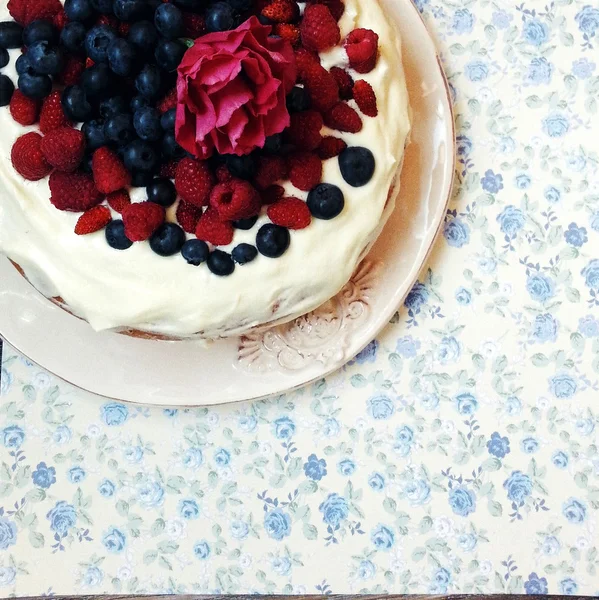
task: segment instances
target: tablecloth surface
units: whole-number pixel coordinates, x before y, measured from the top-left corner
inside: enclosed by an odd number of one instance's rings
[[[351,592],[442,593],[471,592],[599,594],[599,117],[599,7],[590,0],[508,2],[499,0],[418,0],[417,5],[435,39],[450,81],[458,132],[458,169],[454,196],[432,258],[399,313],[377,340],[340,372],[301,391],[267,401],[196,410],[160,410],[110,402],[72,388],[4,346],[0,430],[0,594],[85,593],[347,593]]]

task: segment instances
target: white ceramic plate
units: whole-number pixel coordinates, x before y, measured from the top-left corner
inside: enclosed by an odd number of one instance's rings
[[[342,366],[372,340],[388,322],[410,290],[426,260],[444,218],[450,195],[454,169],[454,137],[453,120],[446,81],[433,44],[417,11],[409,0],[381,0],[398,24],[403,39],[404,61],[413,114],[413,130],[402,173],[398,204],[383,233],[350,283],[336,298],[314,313],[287,325],[245,338],[206,343],[190,341],[168,342],[133,338],[109,332],[97,333],[90,326],[51,303],[22,278],[5,257],[0,258],[0,331],[5,339],[30,359],[74,385],[97,394],[125,401],[168,406],[178,405],[197,406],[256,399],[290,390],[322,377]]]

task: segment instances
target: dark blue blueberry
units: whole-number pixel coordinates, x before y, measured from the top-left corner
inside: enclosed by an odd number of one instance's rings
[[[90,0],[65,0],[64,7],[65,12],[70,21],[85,22],[89,22],[94,16],[95,11]]]
[[[145,15],[147,9],[146,0],[113,0],[113,11],[115,16],[120,20],[133,22],[143,18]]]
[[[133,243],[125,234],[124,224],[122,220],[113,220],[105,227],[105,235],[108,245],[113,248],[119,250],[125,250],[131,247]]]
[[[150,101],[143,96],[137,95],[132,98],[129,105],[131,113],[135,113],[138,110],[150,106]]]
[[[156,108],[148,107],[137,110],[133,117],[133,122],[136,133],[142,140],[154,142],[162,139],[163,131],[160,124],[160,113]]]
[[[153,24],[149,21],[139,21],[131,25],[127,40],[136,48],[140,51],[142,56],[146,55],[153,51],[158,41],[158,34]]]
[[[113,77],[109,68],[106,64],[99,63],[85,69],[82,74],[79,82],[85,93],[88,98],[94,100],[107,97],[111,93],[112,89]]]
[[[253,245],[245,243],[241,243],[233,249],[232,253],[232,257],[235,263],[242,265],[246,264],[252,261],[256,258],[258,254],[258,250]]]
[[[0,48],[0,69],[5,67],[9,62],[10,60],[10,56],[7,50],[3,48]]]
[[[161,77],[160,70],[156,65],[146,64],[137,76],[135,80],[135,85],[137,90],[141,95],[151,99],[157,98],[159,96],[161,89]]]
[[[108,60],[107,52],[111,42],[117,38],[117,34],[110,26],[102,24],[92,27],[87,33],[85,41],[85,49],[88,56],[96,63],[106,63]]]
[[[375,159],[373,154],[369,149],[361,147],[347,147],[339,156],[338,160],[342,176],[348,184],[354,187],[360,187],[365,185],[372,179],[375,169]]]
[[[61,49],[52,45],[46,41],[40,41],[35,43],[28,48],[27,55],[32,67],[37,74],[44,75],[58,75],[62,70],[64,63],[64,57]]]
[[[246,219],[237,220],[232,222],[233,227],[237,229],[244,230],[251,230],[254,226],[258,220],[258,216],[254,216]]]
[[[178,144],[176,140],[174,131],[166,132],[163,138],[161,146],[161,150],[164,157],[168,160],[174,159],[174,160],[183,158],[186,154],[186,151]]]
[[[288,230],[284,227],[272,224],[266,224],[261,227],[258,232],[256,238],[256,245],[260,253],[270,258],[277,258],[283,255],[290,245],[290,235]]]
[[[176,108],[170,109],[162,115],[160,120],[161,126],[164,131],[173,131],[175,127],[176,119]]]
[[[87,31],[86,27],[81,23],[73,22],[67,24],[62,31],[60,37],[60,43],[67,51],[73,54],[83,54],[85,51],[85,43]]]
[[[15,66],[18,75],[28,74],[29,75],[35,75],[35,73],[28,58],[26,54],[21,54],[16,61]]]
[[[263,150],[268,153],[275,154],[279,153],[281,150],[283,141],[282,138],[282,134],[276,134],[266,138],[266,141]]]
[[[20,48],[23,44],[23,28],[17,23],[13,21],[8,21],[0,23],[0,47],[7,49],[11,49]]]
[[[3,74],[0,74],[0,106],[2,107],[7,106],[10,102],[15,89],[14,84],[10,78]]]
[[[308,207],[313,216],[318,219],[329,220],[334,218],[342,212],[345,203],[343,193],[337,186],[330,184],[322,183],[309,192],[307,203]]]
[[[148,200],[165,207],[171,206],[175,201],[177,197],[177,193],[173,182],[167,178],[156,178],[146,187],[147,196]]]
[[[150,173],[155,171],[159,164],[159,157],[151,144],[139,140],[135,140],[125,148],[124,157],[124,162],[127,169],[132,173],[139,171]],[[146,185],[151,182],[149,180]]]
[[[19,76],[18,82],[18,86],[21,92],[27,97],[38,100],[46,97],[52,92],[52,79],[47,75],[37,75],[26,72]]]
[[[136,187],[143,188],[150,184],[154,177],[153,172],[137,171],[132,174],[132,184],[131,182],[132,187]]]
[[[125,77],[130,75],[133,71],[136,60],[136,54],[132,45],[122,38],[117,38],[110,43],[107,54],[108,58],[108,62],[111,69],[117,75]]]
[[[92,151],[98,149],[106,144],[106,139],[104,133],[104,122],[100,120],[92,120],[83,124],[82,131],[86,140],[86,149]]]
[[[263,25],[271,25],[271,26],[275,24],[275,22],[261,14],[259,14],[258,17],[259,22]]]
[[[235,10],[226,2],[220,1],[209,6],[206,12],[206,27],[209,32],[215,32],[231,30],[236,28],[238,24],[237,16]]]
[[[99,115],[105,120],[120,114],[129,112],[126,100],[121,96],[112,96],[102,101],[99,105]]]
[[[108,142],[113,142],[120,146],[123,146],[131,142],[135,139],[135,132],[130,114],[122,113],[106,120],[104,127],[104,134]]]
[[[204,241],[196,239],[191,239],[186,241],[181,250],[182,257],[191,265],[198,266],[208,260],[210,253],[208,245]]]
[[[301,112],[310,109],[311,103],[309,95],[306,89],[302,87],[296,86],[291,91],[287,97],[287,107],[290,113]]]
[[[158,43],[155,50],[155,58],[157,63],[160,68],[168,72],[172,72],[176,70],[180,63],[184,55],[187,50],[187,46],[178,40],[167,40],[161,39]],[[162,6],[167,6],[166,4]]]
[[[199,12],[203,9],[205,4],[205,0],[173,0],[174,4],[183,10],[194,12]]]
[[[231,174],[235,177],[247,180],[252,179],[256,172],[257,167],[255,157],[251,155],[240,156],[234,155],[225,155],[225,162]]]
[[[84,172],[88,174],[92,174],[93,168],[92,170],[93,152],[89,151],[91,152],[86,152],[84,156],[80,165],[80,167],[83,171]]]
[[[58,39],[58,34],[56,28],[49,21],[40,19],[32,22],[26,26],[23,32],[23,44],[28,47],[39,41],[46,41],[52,44],[56,43]]]
[[[163,223],[158,229],[150,238],[150,247],[155,253],[161,256],[172,256],[180,252],[186,240],[185,233],[181,227],[174,223]]]
[[[210,255],[207,262],[209,270],[214,274],[218,276],[227,276],[232,274],[235,268],[235,264],[230,254],[220,250],[214,250]]]
[[[183,16],[181,11],[174,5],[169,3],[159,5],[154,16],[154,24],[160,35],[165,38],[171,40],[182,37],[184,28]]]
[[[112,0],[91,0],[92,5],[95,10],[104,15],[109,15],[113,12],[112,8],[113,2]]]
[[[88,100],[82,87],[78,85],[66,87],[62,94],[62,107],[67,117],[74,122],[84,122],[90,119],[92,112],[92,107]]]
[[[237,12],[242,13],[249,11],[252,7],[253,3],[252,0],[226,0],[229,5]]]

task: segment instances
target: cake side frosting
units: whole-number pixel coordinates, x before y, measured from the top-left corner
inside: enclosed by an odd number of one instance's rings
[[[409,131],[408,99],[403,70],[399,37],[378,3],[345,0],[346,10],[340,22],[342,38],[357,27],[372,29],[380,35],[380,56],[375,70],[358,77],[370,83],[377,95],[379,114],[376,118],[364,117],[362,132],[343,135],[349,146],[363,146],[371,150],[376,160],[375,176],[362,188],[352,188],[342,178],[336,158],[324,162],[323,181],[337,185],[345,195],[345,210],[333,221],[314,220],[308,228],[292,232],[291,245],[282,257],[273,260],[262,255],[227,278],[217,278],[206,269],[192,268],[177,256],[166,258],[156,256],[147,244],[136,244],[124,253],[119,253],[106,245],[102,232],[80,237],[72,233],[78,216],[57,210],[48,202],[48,181],[26,182],[14,172],[10,163],[10,151],[15,139],[26,130],[13,121],[6,109],[0,113],[3,135],[0,143],[0,249],[24,269],[29,279],[47,295],[60,295],[73,312],[88,320],[95,329],[133,328],[179,337],[198,334],[208,337],[231,334],[268,322],[293,318],[312,310],[336,294],[350,278],[364,250],[378,234],[390,191],[398,170]],[[323,67],[348,66],[344,49],[338,47],[321,55]],[[233,243],[225,251],[242,242],[254,243],[256,228],[269,220],[263,214],[253,231],[236,230]],[[288,194],[305,199],[307,195],[288,182],[284,186]],[[131,196],[134,201],[145,201],[145,190],[136,188]],[[14,78],[14,54],[13,61],[6,71]],[[4,6],[0,11],[0,18],[9,17]]]

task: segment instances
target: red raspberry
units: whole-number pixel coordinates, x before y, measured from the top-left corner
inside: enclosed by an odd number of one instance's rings
[[[327,126],[335,130],[353,133],[361,132],[362,126],[362,122],[360,117],[354,109],[344,102],[339,102],[324,114],[324,121]]]
[[[269,205],[274,203],[282,198],[285,194],[285,190],[282,186],[278,185],[272,185],[266,189],[261,192],[262,205]]]
[[[296,25],[285,23],[277,23],[274,28],[274,34],[289,42],[293,47],[297,47],[300,42],[300,31],[298,26]]]
[[[190,203],[181,200],[177,207],[176,214],[176,218],[181,227],[188,233],[195,233],[196,228],[203,211],[202,209]]]
[[[184,158],[178,164],[175,177],[175,188],[182,199],[200,207],[207,205],[214,182],[213,176],[207,164],[207,163],[189,158]]]
[[[249,182],[233,178],[230,182],[216,184],[210,195],[210,206],[217,211],[218,215],[221,220],[236,220],[248,218],[256,215],[260,211],[261,203],[261,198],[257,191]]]
[[[7,7],[13,19],[23,26],[28,25],[35,20],[43,19],[52,21],[53,17],[62,10],[62,6],[59,0],[8,0]]]
[[[30,126],[37,122],[39,115],[41,104],[40,102],[27,97],[20,90],[16,89],[11,99],[9,108],[11,115],[16,122],[23,126]]]
[[[96,188],[91,176],[82,172],[68,173],[55,171],[50,175],[49,184],[51,195],[50,201],[58,210],[77,212],[83,212],[101,203],[103,199],[103,195]]]
[[[64,69],[58,78],[59,82],[66,86],[77,84],[81,75],[85,69],[85,63],[82,59],[73,56],[69,56],[66,61]]]
[[[122,215],[126,237],[135,242],[149,239],[152,235],[164,221],[165,217],[165,209],[161,206],[155,203],[146,201],[147,202],[133,203],[124,208]]]
[[[96,21],[96,25],[106,25],[110,27],[115,30],[118,30],[119,25],[119,21],[116,17],[107,15],[100,15]]]
[[[71,172],[75,171],[79,166],[83,158],[85,150],[85,137],[81,131],[68,127],[65,127],[53,130],[44,137],[41,143],[41,150],[48,163],[60,171]]]
[[[254,184],[259,190],[263,190],[267,188],[278,181],[286,179],[288,176],[288,170],[285,160],[280,156],[270,156],[262,155],[258,160],[256,173],[254,179]]]
[[[128,36],[131,26],[132,25],[128,22],[118,22],[118,26],[117,29],[119,36],[125,38]]]
[[[52,20],[53,24],[60,33],[69,21],[69,20],[64,9],[62,9],[55,14]]]
[[[342,100],[348,100],[353,98],[353,91],[354,81],[350,74],[342,68],[336,67],[332,67],[330,71],[338,85],[339,91],[339,95]]]
[[[115,212],[122,213],[126,206],[130,205],[131,201],[129,193],[127,190],[118,190],[107,195],[107,200],[109,205]]]
[[[343,15],[345,10],[345,6],[342,0],[309,0],[307,4],[322,4],[327,6],[335,20],[339,21]]]
[[[327,50],[337,45],[341,38],[339,25],[332,15],[328,7],[322,4],[313,4],[307,6],[305,9],[302,22],[300,26],[301,38],[303,46],[309,50],[320,52]]]
[[[162,164],[160,171],[160,177],[165,177],[169,179],[174,179],[175,177],[177,167],[179,161],[173,160]]]
[[[261,15],[274,22],[279,23],[290,23],[294,22],[299,18],[300,14],[299,8],[295,0],[272,0],[272,2],[261,11]]]
[[[269,206],[267,210],[267,214],[272,223],[291,229],[303,229],[310,225],[312,217],[306,202],[298,198],[292,197],[286,197]]]
[[[359,73],[367,73],[373,70],[376,65],[378,54],[378,43],[379,37],[375,32],[365,29],[354,29],[347,37],[345,41],[345,48],[349,58],[350,66]]]
[[[158,110],[162,113],[164,113],[173,108],[176,108],[177,104],[177,91],[175,87],[169,91],[157,105]]]
[[[183,12],[184,32],[184,37],[192,39],[196,39],[206,33],[206,25],[204,17],[198,14],[189,12]]]
[[[284,136],[285,140],[300,150],[312,151],[319,147],[322,140],[321,131],[324,125],[322,115],[318,112],[311,110],[292,114],[291,117],[290,127],[286,130]]]
[[[99,191],[105,194],[111,193],[127,187],[131,184],[131,175],[115,152],[106,147],[102,147],[94,152],[92,159],[92,169],[94,180]]]
[[[359,80],[355,83],[354,90],[354,97],[359,108],[363,114],[372,117],[376,117],[378,113],[377,101],[375,93],[371,85],[367,82],[363,80]]]
[[[112,220],[110,210],[105,206],[101,205],[92,208],[83,213],[79,218],[73,231],[78,235],[86,235],[103,229]]]
[[[54,91],[43,101],[40,117],[40,129],[42,133],[46,134],[51,131],[59,128],[69,126],[70,122],[65,115],[61,103],[61,95],[59,91]]]
[[[91,67],[95,65],[95,62],[89,57],[87,57],[85,63],[85,67],[86,69]]]
[[[304,84],[310,98],[312,108],[320,112],[324,112],[328,110],[339,101],[339,89],[334,77],[323,67],[319,65],[312,65],[305,71]]]
[[[300,47],[295,52],[295,56],[298,73],[298,79],[301,83],[304,81],[307,73],[312,67],[321,65],[320,59],[319,55],[304,48]]]
[[[41,150],[41,146],[42,136],[32,131],[18,138],[12,148],[11,155],[11,160],[14,168],[24,179],[32,181],[37,181],[47,176],[52,170],[52,168],[45,159]]]
[[[341,139],[337,138],[333,136],[328,136],[323,138],[322,142],[318,150],[318,155],[322,160],[326,160],[337,156],[347,148],[347,144]]]
[[[228,222],[224,222],[219,219],[217,211],[209,207],[200,218],[195,231],[196,237],[199,239],[217,246],[222,246],[230,244],[233,240],[234,232],[232,225]]]
[[[292,184],[297,188],[303,191],[310,191],[322,180],[322,163],[317,154],[309,152],[303,152],[290,155],[289,160],[290,173],[289,178]]]
[[[231,181],[233,177],[227,166],[223,164],[218,166],[216,170],[216,179],[219,183],[223,183]]]

